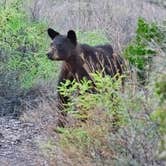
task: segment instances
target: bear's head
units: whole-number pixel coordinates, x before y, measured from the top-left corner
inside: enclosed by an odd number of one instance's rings
[[[48,58],[52,60],[59,60],[66,61],[72,56],[75,51],[77,45],[77,41],[76,34],[73,30],[69,30],[67,34],[68,35],[62,35],[59,33],[50,28],[47,31],[49,36],[52,40],[51,44],[50,45],[50,49],[48,53],[47,54]]]

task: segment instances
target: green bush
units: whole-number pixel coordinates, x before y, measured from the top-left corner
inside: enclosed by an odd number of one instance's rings
[[[150,68],[152,61],[153,56],[157,54],[157,50],[154,46],[154,44],[159,44],[163,42],[164,40],[164,33],[165,32],[161,31],[160,26],[155,23],[149,23],[142,18],[139,18],[138,21],[136,33],[136,35],[132,42],[124,49],[124,54],[126,58],[130,63],[132,65],[136,68],[141,79],[142,77],[143,81],[146,77],[146,72],[148,72]]]
[[[164,75],[161,75],[159,79],[155,84],[155,94],[156,92],[158,99],[159,97],[159,103],[157,109],[158,110],[155,110],[152,114],[153,121],[154,119],[159,125],[159,129],[162,134],[166,134],[166,127],[165,129],[166,123],[166,74],[162,74]]]
[[[21,83],[22,88],[29,88],[33,86],[39,78],[43,79],[47,79],[54,75],[56,70],[55,64],[48,60],[46,56],[46,50],[48,47],[48,43],[46,31],[46,24],[41,22],[37,22],[29,20],[25,12],[20,9],[21,7],[18,8],[17,2],[21,6],[23,1],[16,1],[9,4],[4,9],[2,5],[0,8],[0,46],[2,50],[6,56],[6,61],[1,63],[5,68],[7,72],[14,71],[18,73],[18,79]]]
[[[157,154],[158,158],[163,159],[165,160],[166,158],[166,138],[166,119],[166,74],[164,74],[160,76],[158,80],[155,84],[155,93],[156,93],[159,100],[159,102],[157,108],[151,113],[151,117],[154,122],[158,125],[158,129],[160,136],[160,140],[158,148],[158,150]]]
[[[160,80],[158,80],[155,84],[155,88],[156,94],[157,94],[159,98],[161,103],[164,103],[162,102],[166,101],[166,74],[164,74],[160,76]]]
[[[122,81],[122,76],[115,75],[114,77],[107,76],[103,77],[104,76],[100,73],[95,73],[91,74],[95,84],[95,87],[92,88],[92,82],[89,80],[84,79],[79,82],[67,80],[64,84],[63,82],[59,88],[60,95],[61,94],[67,97],[70,97],[70,101],[67,105],[67,112],[70,113],[74,114],[78,117],[87,118],[86,115],[88,111],[89,110],[97,107],[102,108],[108,112],[108,113],[113,114],[115,113],[120,115],[124,113],[124,109],[122,97],[119,93]],[[96,93],[91,93],[91,91],[93,91]],[[70,84],[70,88],[68,88],[69,86]],[[79,112],[76,111],[79,110]]]

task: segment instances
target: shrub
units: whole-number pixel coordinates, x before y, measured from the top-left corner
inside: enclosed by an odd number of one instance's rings
[[[155,84],[155,91],[159,98],[161,103],[163,103],[166,99],[166,75],[164,74],[162,75],[161,75],[159,79]]]
[[[46,54],[46,48],[48,48],[46,32],[46,24],[41,22],[31,22],[28,18],[25,12],[20,9],[17,4],[22,5],[22,1],[14,1],[4,8],[1,5],[0,12],[0,43],[1,51],[3,51],[5,55],[5,62],[2,62],[7,72],[15,71],[18,75],[17,80],[21,82],[21,86],[24,88],[29,88],[33,86],[39,78],[43,79],[47,79],[54,75],[56,69],[55,64],[51,63],[47,58],[45,54]]]
[[[166,153],[165,155],[166,149],[166,139],[165,141],[166,135],[166,127],[165,129],[166,123],[166,75],[164,74],[160,76],[158,80],[155,84],[155,92],[157,95],[159,99],[159,102],[157,108],[151,113],[151,117],[153,120],[158,126],[158,130],[161,136],[158,148],[157,156],[161,159],[165,160],[166,158]]]
[[[105,76],[104,79],[101,73],[94,73],[92,74],[91,74],[95,83],[95,87],[92,88],[92,82],[89,80],[84,79],[79,83],[74,80],[72,82],[68,80],[64,83],[63,82],[59,88],[60,93],[65,96],[70,97],[69,101],[72,101],[67,104],[67,110],[65,110],[69,113],[76,114],[78,117],[83,115],[83,117],[88,118],[88,116],[86,117],[85,115],[88,111],[89,110],[97,107],[102,108],[107,111],[107,112],[112,114],[116,112],[116,113],[120,113],[119,114],[124,112],[124,109],[122,99],[119,92],[121,86],[122,80],[122,76],[115,75],[112,79],[110,76]],[[70,84],[71,88],[68,88]],[[92,94],[91,91],[95,91]],[[79,112],[75,111],[79,109]]]
[[[164,34],[161,30],[159,26],[155,23],[150,23],[146,22],[143,18],[139,18],[138,21],[137,26],[136,35],[132,42],[125,48],[124,53],[125,57],[127,58],[131,65],[132,65],[136,68],[138,72],[137,72],[143,82],[146,78],[146,72],[148,72],[151,66],[153,56],[157,54],[157,50],[154,45],[157,43],[157,44],[162,43],[164,39],[163,34]]]

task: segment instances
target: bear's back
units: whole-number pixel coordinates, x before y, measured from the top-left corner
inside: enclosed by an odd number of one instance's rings
[[[104,52],[106,56],[112,56],[113,52],[113,49],[111,45],[107,44],[105,45],[98,45],[94,47],[98,50],[100,50]]]
[[[81,55],[80,55],[84,63],[84,67],[88,73],[96,72],[97,71],[104,72],[104,74],[107,74],[112,76],[116,74],[118,72],[122,73],[122,68],[123,62],[121,57],[113,53],[113,49],[111,45],[108,44],[104,45],[98,45],[93,47],[85,44],[81,44],[83,45],[80,45],[81,49]]]
[[[101,55],[103,54],[105,56],[111,56],[113,54],[113,50],[112,46],[108,44],[104,45],[90,46],[86,44],[82,44],[80,45],[81,47],[82,52],[86,55],[86,57],[92,56],[96,56],[96,54]]]

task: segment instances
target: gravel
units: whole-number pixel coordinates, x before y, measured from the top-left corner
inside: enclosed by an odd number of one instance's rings
[[[3,166],[39,166],[37,165],[45,166],[49,165],[48,160],[44,159],[36,142],[36,138],[41,136],[41,132],[39,128],[32,123],[26,122],[24,122],[18,119],[14,119],[13,117],[7,117],[3,116],[5,117],[0,117],[0,165]]]

